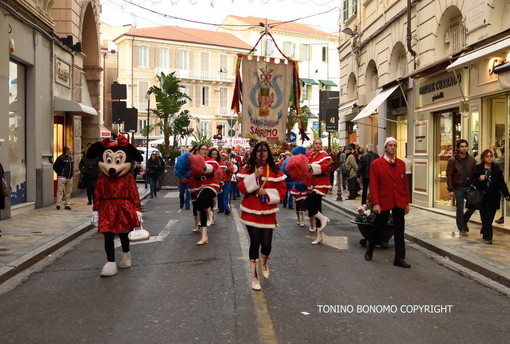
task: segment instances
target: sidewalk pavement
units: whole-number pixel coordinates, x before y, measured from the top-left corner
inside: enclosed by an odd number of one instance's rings
[[[470,224],[469,237],[460,237],[456,229],[454,212],[433,211],[412,206],[410,212],[406,217],[406,238],[415,243],[504,285],[510,287],[510,222],[508,218],[505,226],[498,225],[494,235],[494,245],[487,245],[481,238],[479,231],[481,227],[479,219],[475,218],[476,212]],[[28,212],[0,222],[1,237],[0,238],[0,284],[24,270],[79,236],[91,229],[91,206],[86,205],[87,200],[85,196],[71,198],[71,210],[56,210],[54,205]],[[357,208],[360,204],[360,196],[357,200],[341,201],[337,200],[337,190],[334,186],[332,194],[325,197],[324,202],[348,214],[354,215]],[[140,199],[147,198],[149,191],[139,184]],[[412,257],[408,257],[408,261],[412,264]],[[348,197],[345,191],[342,196]],[[360,234],[360,240],[364,237]]]
[[[427,209],[411,205],[409,214],[405,218],[406,225],[405,232],[406,239],[415,243],[448,259],[510,288],[510,220],[507,216],[506,223],[502,225],[494,224],[494,230],[493,245],[487,245],[480,235],[481,223],[478,211],[473,214],[469,224],[469,231],[468,236],[459,236],[455,220],[455,212]],[[337,200],[337,187],[335,186],[330,194],[325,197],[324,202],[345,212],[354,215],[361,202],[361,196],[354,200]],[[341,197],[347,198],[348,194],[344,192]],[[412,264],[412,257],[408,257],[407,261]],[[360,234],[360,240],[364,237]]]
[[[91,218],[92,205],[87,205],[87,198],[84,194],[71,198],[71,210],[57,210],[54,205],[34,210],[0,221],[1,236],[0,241],[0,284],[31,266],[57,250],[66,244],[92,229]],[[146,198],[150,192],[143,185],[139,184],[138,188],[141,199]]]

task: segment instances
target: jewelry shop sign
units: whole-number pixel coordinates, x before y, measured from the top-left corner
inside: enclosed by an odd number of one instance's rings
[[[466,69],[462,69],[456,72],[444,73],[432,78],[423,78],[416,82],[417,89],[416,96],[416,110],[420,110],[432,105],[437,105],[449,101],[459,99],[463,99],[463,94],[467,96],[469,89],[469,71]]]
[[[71,88],[71,80],[70,65],[56,57],[55,62],[55,81],[60,84],[67,87]]]

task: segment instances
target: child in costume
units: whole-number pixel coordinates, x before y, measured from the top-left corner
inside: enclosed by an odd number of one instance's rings
[[[124,136],[119,135],[116,141],[112,141],[108,138],[94,144],[87,150],[87,159],[99,158],[99,167],[102,172],[98,178],[95,189],[93,203],[93,214],[92,223],[98,226],[98,232],[103,233],[105,241],[105,249],[107,257],[107,261],[101,272],[101,276],[107,277],[116,275],[118,271],[115,261],[114,235],[118,234],[121,242],[122,250],[122,257],[119,268],[131,268],[131,256],[129,246],[128,233],[136,227],[139,227],[142,221],[142,211],[136,181],[130,172],[133,161],[142,162],[142,156],[134,146],[130,144]]]

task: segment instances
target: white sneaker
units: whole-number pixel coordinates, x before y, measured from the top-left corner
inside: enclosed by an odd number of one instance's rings
[[[102,277],[110,277],[115,275],[118,273],[117,266],[115,262],[107,262],[102,269],[101,274]]]
[[[131,266],[131,256],[130,252],[123,252],[122,254],[122,258],[119,264],[119,267],[122,269],[130,268]]]

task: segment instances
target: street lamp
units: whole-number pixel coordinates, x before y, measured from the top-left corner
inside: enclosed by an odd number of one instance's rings
[[[150,124],[149,126],[150,120],[150,94],[148,91],[145,96],[148,102],[147,109],[147,116],[146,135],[146,156],[145,163],[147,167],[148,158],[149,140],[149,132]],[[147,172],[145,175],[145,189],[149,188],[148,187],[148,183]]]

